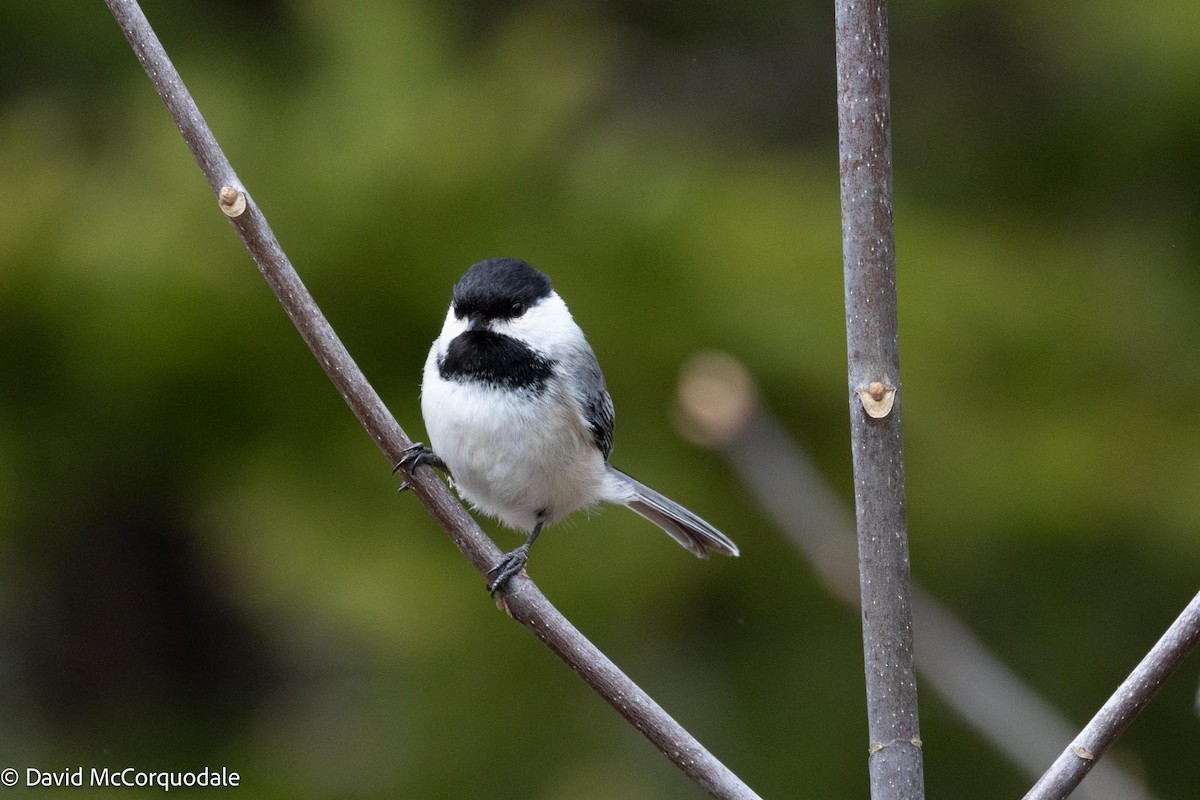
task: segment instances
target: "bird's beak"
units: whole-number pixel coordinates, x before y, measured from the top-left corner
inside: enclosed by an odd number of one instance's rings
[[[488,318],[481,314],[471,314],[468,318],[467,331],[473,331],[487,328]]]

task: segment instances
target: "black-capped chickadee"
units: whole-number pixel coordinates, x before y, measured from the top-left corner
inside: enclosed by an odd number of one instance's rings
[[[544,527],[598,503],[623,504],[660,527],[691,552],[704,559],[710,551],[734,557],[740,553],[732,541],[700,517],[608,464],[613,445],[614,408],[595,354],[547,276],[520,260],[498,257],[475,264],[458,281],[441,333],[433,344],[424,367],[421,397],[422,411],[432,448],[414,444],[399,465],[413,469],[424,463],[446,471],[460,495],[475,508],[529,534],[523,545],[506,554],[488,574],[493,595],[526,565],[531,545]]]

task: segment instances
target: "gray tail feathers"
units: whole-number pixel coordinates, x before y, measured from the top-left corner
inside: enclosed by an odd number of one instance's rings
[[[728,556],[739,556],[739,549],[729,538],[697,515],[610,465],[610,470],[622,479],[633,490],[633,497],[625,503],[629,508],[661,528],[684,547],[698,557],[706,559],[711,551]]]

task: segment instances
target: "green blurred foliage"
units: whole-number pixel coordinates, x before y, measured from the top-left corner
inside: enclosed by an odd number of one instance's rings
[[[0,766],[230,767],[242,772],[244,797],[696,797],[691,785],[525,633],[494,612],[478,578],[410,497],[397,497],[385,463],[316,367],[225,224],[182,142],[102,4],[0,2],[0,641]],[[763,796],[865,797],[865,726],[858,619],[829,598],[720,461],[683,443],[666,423],[677,368],[697,348],[723,348],[747,362],[772,406],[850,503],[831,4],[603,3],[146,3],[147,12],[214,130],[331,321],[407,430],[419,439],[418,373],[459,272],[483,256],[518,255],[550,273],[597,349],[619,409],[616,462],[711,518],[743,547],[741,560],[700,563],[622,510],[565,524],[540,542],[532,572],[551,597],[600,646]],[[1200,390],[1200,231],[1199,7],[1183,0],[1148,6],[1069,2],[918,3],[892,9],[893,123],[909,503],[914,572],[1040,691],[1082,724],[1196,590],[1200,424],[1191,407]],[[1190,796],[1199,780],[1193,660],[1131,729],[1119,755],[1163,797]],[[922,716],[930,796],[1013,797],[1029,784],[924,690]]]

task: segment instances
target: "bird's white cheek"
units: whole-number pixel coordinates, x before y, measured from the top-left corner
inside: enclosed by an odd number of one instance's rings
[[[454,338],[467,330],[467,320],[464,318],[457,318],[451,309],[447,314],[439,336],[437,340],[447,343]]]
[[[510,336],[528,344],[541,353],[551,352],[560,347],[567,345],[573,346],[584,340],[582,332],[576,324],[562,300],[555,294],[543,300],[521,317],[513,320],[493,322],[493,328],[496,332]]]
[[[452,341],[467,329],[465,320],[454,318],[452,311],[447,316],[439,336],[434,341],[428,354],[425,366],[425,372],[428,377],[432,369],[436,370],[437,360],[445,355]]]

